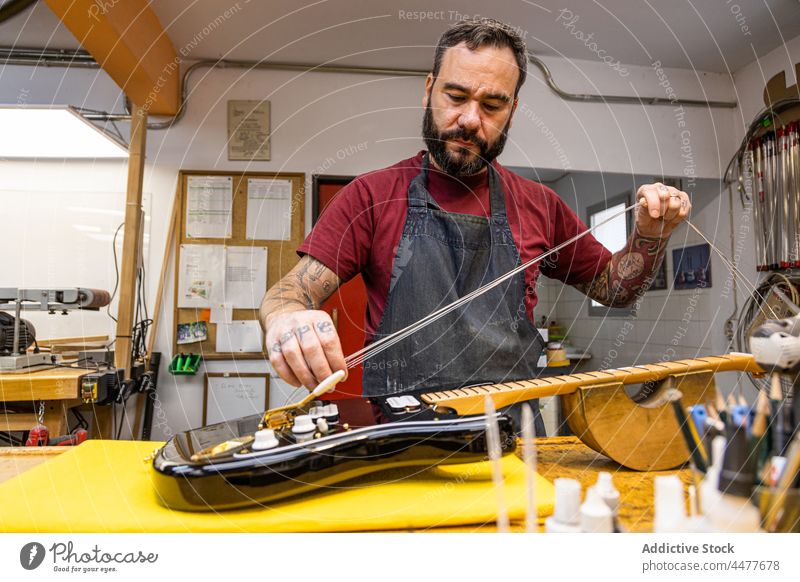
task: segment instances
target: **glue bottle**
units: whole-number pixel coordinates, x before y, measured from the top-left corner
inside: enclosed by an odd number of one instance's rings
[[[580,509],[580,528],[582,533],[613,533],[613,516],[612,511],[603,499],[597,487],[593,486],[587,490],[586,499]]]
[[[654,533],[681,533],[687,530],[687,520],[683,489],[683,484],[676,475],[655,477],[654,484],[655,515],[653,529]]]
[[[722,468],[725,451],[726,439],[721,435],[715,437],[712,442],[712,462],[701,485],[700,492],[700,501],[703,514],[708,515],[713,509],[720,497],[720,493],[718,488],[720,472]]]
[[[618,512],[620,497],[620,492],[614,487],[611,472],[599,472],[597,482],[595,487],[603,500],[612,512],[612,517],[614,525],[614,531],[617,532],[623,531],[618,521]]]
[[[619,491],[615,487],[613,483],[611,472],[600,472],[595,487],[603,500],[611,510],[614,516],[617,517],[620,495]]]
[[[734,430],[726,447],[719,472],[717,498],[708,508],[706,513],[714,532],[745,533],[761,531],[761,518],[760,511],[751,501],[755,472],[755,463],[747,445],[747,437],[745,427],[739,426]]]
[[[573,479],[559,478],[554,480],[555,490],[555,502],[554,513],[545,520],[545,533],[580,533],[580,497],[581,487],[579,482]]]

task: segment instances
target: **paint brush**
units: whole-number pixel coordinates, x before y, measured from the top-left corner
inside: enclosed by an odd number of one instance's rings
[[[504,483],[503,472],[501,462],[501,447],[498,422],[496,410],[491,397],[487,395],[485,399],[486,434],[488,454],[492,467],[492,477],[496,495],[497,509],[497,529],[499,533],[508,533],[510,528],[509,519],[505,502]]]
[[[728,395],[727,402],[727,409],[730,413],[737,404],[736,400],[732,393]]]
[[[769,393],[772,416],[771,420],[772,446],[772,454],[778,456],[782,454],[786,444],[785,440],[784,425],[783,394],[781,386],[781,381],[780,374],[776,372],[771,375],[770,395]]]
[[[751,439],[750,443],[751,453],[756,460],[757,466],[756,472],[762,484],[767,484],[769,477],[769,446],[770,436],[769,429],[770,407],[769,399],[765,390],[760,390],[756,404],[756,411],[751,430]]]
[[[716,394],[716,401],[715,405],[719,416],[722,422],[727,424],[727,411],[725,401],[722,395],[718,391]]]
[[[713,422],[715,427],[722,426],[718,430],[724,433],[724,424],[720,417],[716,407],[711,401],[705,403],[706,409],[708,417]]]
[[[523,459],[526,467],[527,508],[526,517],[526,532],[530,533],[534,533],[538,531],[537,509],[535,499],[535,487],[537,466],[534,425],[534,416],[529,404],[526,403],[522,405],[522,437],[523,441],[522,446]]]
[[[752,426],[751,433],[754,438],[761,439],[767,431],[770,412],[770,403],[766,391],[760,390],[756,404],[756,414]]]
[[[688,419],[681,400],[682,395],[680,391],[673,389],[665,396],[671,403],[682,435],[693,462],[697,470],[705,474],[707,470],[707,455],[702,441],[695,428],[694,422]]]

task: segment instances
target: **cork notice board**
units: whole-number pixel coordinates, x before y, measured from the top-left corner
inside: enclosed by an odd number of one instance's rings
[[[304,238],[305,175],[301,173],[219,172],[184,170],[179,173],[178,200],[180,216],[175,256],[173,353],[198,353],[208,360],[266,359],[262,336],[256,337],[259,305],[264,292],[296,265],[299,259],[295,252]],[[230,351],[242,330],[248,333],[245,351]],[[187,344],[187,324],[202,323],[191,327],[192,336]],[[203,322],[207,337],[198,341],[190,341],[202,336]],[[182,343],[178,344],[180,327]]]

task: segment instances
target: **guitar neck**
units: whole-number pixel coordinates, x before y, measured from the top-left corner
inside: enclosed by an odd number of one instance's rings
[[[457,389],[423,394],[420,399],[429,405],[452,409],[461,415],[482,414],[485,407],[485,396],[490,396],[497,408],[520,402],[548,396],[570,394],[583,387],[613,384],[635,384],[660,381],[672,375],[706,371],[715,373],[730,371],[748,372],[756,374],[764,373],[751,354],[739,353],[731,353],[726,355],[671,361],[606,370],[462,388]]]

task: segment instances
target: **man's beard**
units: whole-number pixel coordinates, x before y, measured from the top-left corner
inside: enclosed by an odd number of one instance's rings
[[[462,127],[448,132],[440,133],[434,123],[430,98],[424,114],[422,133],[428,150],[439,168],[444,172],[455,177],[469,176],[477,173],[490,164],[501,154],[506,143],[510,120],[503,129],[496,141],[490,146],[474,132]],[[451,138],[475,144],[480,152],[476,155],[473,151],[463,148],[458,155],[447,149],[447,142]]]

